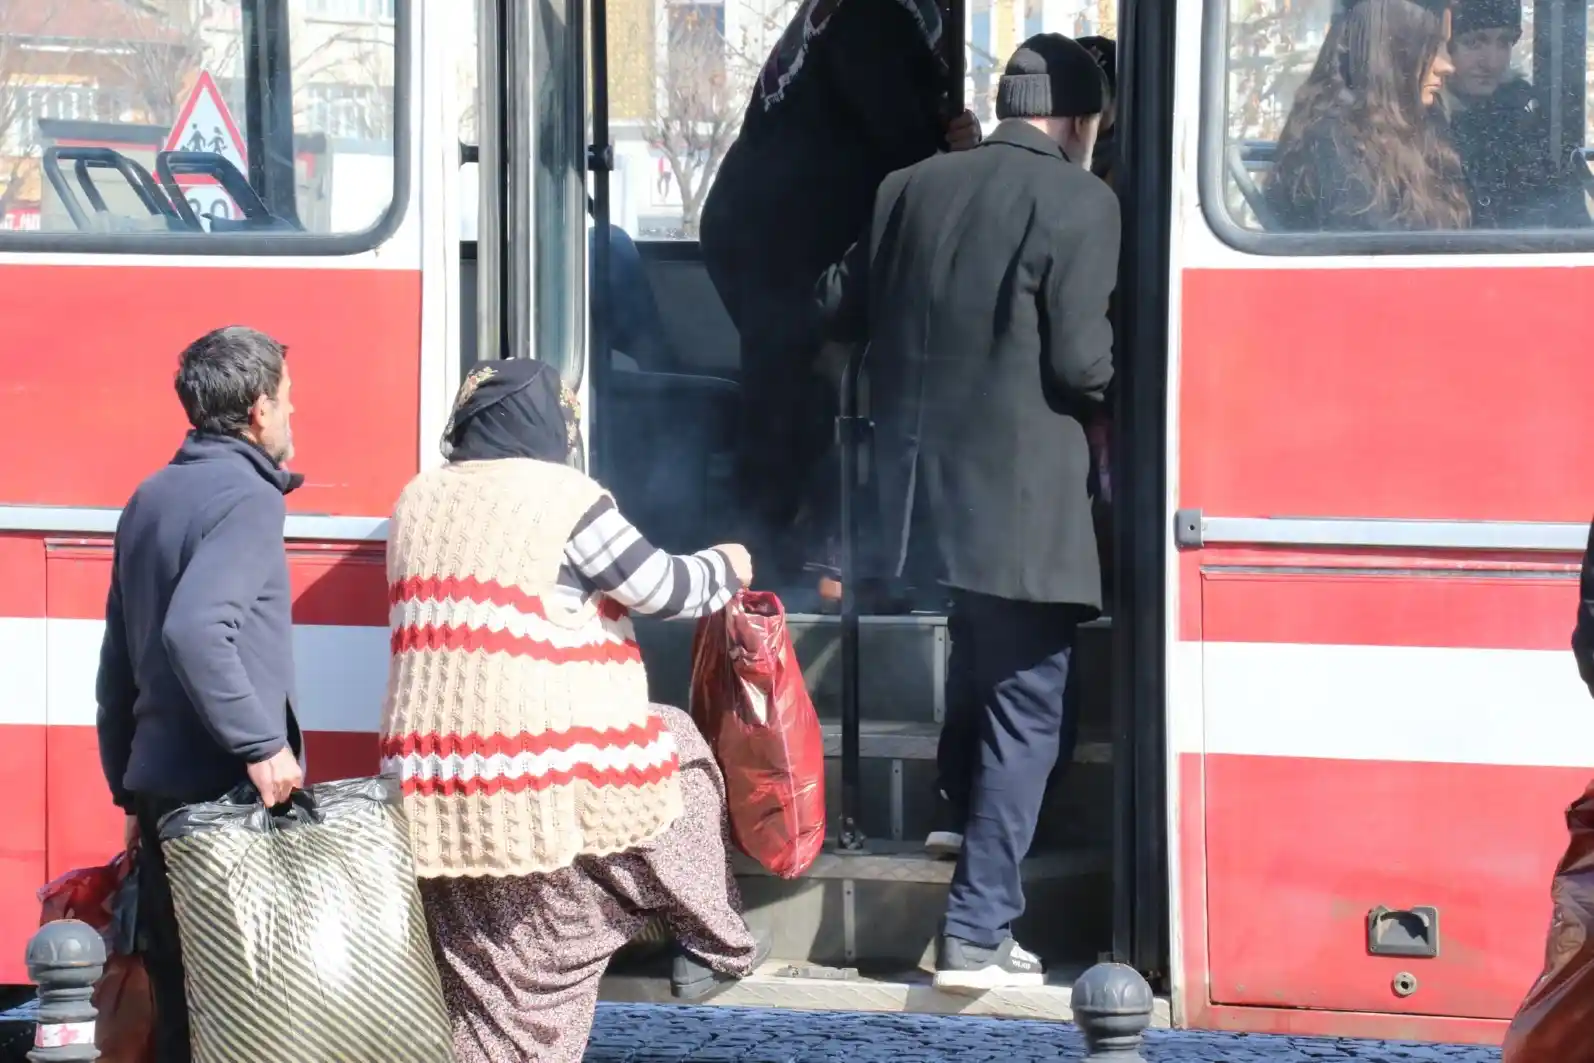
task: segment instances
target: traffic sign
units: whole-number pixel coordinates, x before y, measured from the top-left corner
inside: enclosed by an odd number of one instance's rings
[[[210,73],[202,70],[169,134],[163,150],[211,152],[223,156],[244,175],[248,173],[243,139]]]
[[[246,178],[248,174],[244,142],[212,76],[208,71],[201,71],[168,136],[163,150],[215,153],[226,159]],[[240,214],[239,208],[216,180],[208,174],[178,173],[175,178],[190,206],[208,231],[211,217],[230,219]]]

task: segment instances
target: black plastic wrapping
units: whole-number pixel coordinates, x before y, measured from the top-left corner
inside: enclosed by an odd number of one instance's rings
[[[397,783],[388,777],[325,782],[298,792],[279,809],[266,809],[252,788],[243,787],[219,801],[187,806],[165,816],[159,826],[184,953],[194,1063],[242,1063],[247,1060],[278,1060],[296,1063],[445,1063],[453,1059],[449,1027],[416,883]]]

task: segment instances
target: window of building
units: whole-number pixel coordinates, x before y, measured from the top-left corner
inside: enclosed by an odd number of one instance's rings
[[[77,238],[140,250],[151,237],[172,241],[172,249],[203,253],[245,237],[356,237],[380,225],[394,201],[397,174],[399,46],[395,0],[213,0],[204,4],[153,4],[123,0],[53,0],[48,4],[13,4],[0,11],[0,217],[0,242]]]
[[[1221,98],[1207,100],[1208,150],[1203,159],[1203,204],[1216,229],[1249,250],[1313,252],[1327,235],[1390,248],[1414,238],[1437,251],[1434,234],[1449,234],[1460,246],[1498,243],[1478,234],[1510,232],[1513,246],[1530,246],[1536,236],[1594,235],[1590,211],[1594,184],[1583,146],[1589,142],[1589,10],[1583,2],[1544,4],[1511,0],[1462,0],[1449,10],[1430,0],[1223,0]]]

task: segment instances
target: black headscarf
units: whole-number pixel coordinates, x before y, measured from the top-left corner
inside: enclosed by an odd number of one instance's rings
[[[463,380],[441,443],[444,457],[455,462],[511,458],[528,458],[565,464],[578,439],[578,410],[574,395],[565,387],[557,369],[544,362],[517,358],[477,362]]]

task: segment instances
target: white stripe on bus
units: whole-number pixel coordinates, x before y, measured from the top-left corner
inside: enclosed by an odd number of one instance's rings
[[[1203,750],[1207,753],[1527,766],[1594,767],[1594,704],[1580,679],[1570,651],[1296,644],[1206,643],[1202,652]]]
[[[104,622],[80,619],[0,618],[0,676],[4,676],[5,690],[0,699],[0,724],[93,726],[96,714],[95,683]],[[305,728],[322,731],[375,732],[378,727],[387,678],[389,631],[384,627],[301,625],[296,628],[294,643],[300,718]]]
[[[1175,717],[1170,726],[1174,752],[1530,766],[1594,767],[1594,703],[1579,679],[1569,651],[1289,644],[1178,643],[1170,676]],[[7,684],[0,706],[0,724],[93,725],[95,714],[94,682],[103,623],[97,621],[0,618],[0,674]],[[374,732],[379,724],[387,673],[389,633],[385,628],[300,625],[295,633],[301,723],[309,731]]]

